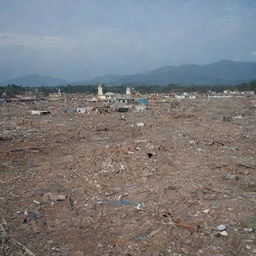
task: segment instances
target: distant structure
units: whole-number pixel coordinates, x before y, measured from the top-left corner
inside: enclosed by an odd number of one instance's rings
[[[101,82],[98,86],[98,98],[102,100],[104,100],[106,98],[103,92],[103,85]]]
[[[0,103],[4,103],[6,100],[7,95],[4,91],[0,97]]]
[[[132,88],[128,87],[126,89],[126,95],[131,95],[132,93],[131,89]]]
[[[134,89],[136,88],[128,87],[126,89],[126,95],[129,96],[134,95],[138,95],[138,92]]]
[[[98,86],[98,96],[103,96],[104,95],[103,92],[103,85],[101,82]]]
[[[48,97],[48,98],[52,100],[56,100],[60,99],[62,95],[60,91],[60,89],[58,89],[58,92],[50,93]]]
[[[115,94],[111,92],[107,92],[106,94],[105,92],[105,99],[109,102],[114,102],[116,99],[116,94]]]
[[[135,97],[132,95],[135,95],[136,91],[133,88],[129,87],[126,88],[126,93],[127,94],[123,95],[116,93],[108,92],[104,94],[103,89],[103,85],[101,82],[98,86],[98,94],[97,96],[99,100],[102,100],[109,103],[113,103],[128,104],[128,105],[136,103],[135,102]]]

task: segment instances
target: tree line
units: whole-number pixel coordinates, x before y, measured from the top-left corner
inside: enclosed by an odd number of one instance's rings
[[[213,85],[202,86],[194,85],[186,86],[182,86],[178,84],[169,84],[165,86],[155,85],[150,85],[132,86],[135,90],[142,94],[155,93],[182,92],[200,92],[204,93],[210,91],[222,92],[223,90],[227,90],[252,91],[256,91],[256,80],[247,83],[243,83],[238,85],[223,85],[219,86]],[[51,93],[56,93],[60,89],[62,93],[71,94],[76,93],[97,94],[97,86],[93,85],[78,85],[56,86],[49,86],[29,87],[19,86],[12,84],[11,85],[0,87],[0,96],[13,97],[17,95],[23,95],[29,92],[34,95],[40,95],[47,96]],[[110,92],[124,94],[126,86],[122,85],[117,86],[104,86],[104,92]]]

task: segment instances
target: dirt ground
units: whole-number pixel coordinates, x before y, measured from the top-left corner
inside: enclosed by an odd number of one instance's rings
[[[151,101],[146,111],[121,113],[115,112],[99,114],[93,111],[89,113],[76,113],[72,111],[78,106],[83,106],[83,100],[63,101],[40,101],[35,104],[27,103],[2,103],[0,109],[0,239],[0,255],[20,255],[55,256],[66,255],[75,256],[92,255],[96,256],[119,255],[133,256],[138,255],[152,256],[179,255],[214,255],[218,256],[241,255],[256,255],[255,231],[256,227],[256,111],[254,98],[238,98],[216,99],[199,98],[195,100],[171,101]],[[51,114],[43,116],[32,116],[30,112],[35,109],[48,110]]]

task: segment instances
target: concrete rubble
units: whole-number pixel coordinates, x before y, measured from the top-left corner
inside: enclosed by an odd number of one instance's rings
[[[32,110],[31,113],[31,115],[45,115],[50,114],[50,112],[46,110]]]

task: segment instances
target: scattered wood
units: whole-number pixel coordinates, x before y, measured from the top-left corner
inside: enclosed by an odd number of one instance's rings
[[[0,230],[2,234],[1,237],[1,245],[2,245],[1,247],[2,251],[6,251],[6,245],[10,242],[12,242],[19,246],[25,253],[31,256],[35,256],[35,254],[29,249],[24,245],[12,237],[11,236],[7,236],[7,233],[5,229],[1,223],[0,226]],[[5,224],[6,222],[3,218],[4,222],[4,226]],[[10,254],[5,254],[8,255]]]
[[[148,237],[150,238],[154,236],[159,233],[162,229],[162,227],[161,227],[159,228],[158,228],[149,233]]]
[[[2,218],[3,224],[7,226],[7,223],[4,218]]]
[[[1,246],[2,244],[1,249],[4,250],[4,247],[7,241],[6,232],[3,226],[3,225],[0,224],[1,234],[2,232],[1,239]]]
[[[174,224],[179,227],[183,229],[186,229],[191,231],[195,231],[195,228],[187,224],[183,223],[179,221],[174,221]]]
[[[37,147],[22,147],[24,148],[19,148],[8,151],[12,153],[13,153],[25,151],[32,153],[37,153],[42,152],[42,149],[41,149]]]
[[[238,167],[243,167],[249,169],[256,169],[256,166],[250,166],[242,164],[237,164]]]
[[[29,249],[24,245],[19,242],[15,239],[14,238],[10,238],[10,241],[13,241],[15,243],[25,251],[28,255],[35,256],[35,254]]]
[[[205,140],[206,145],[208,146],[217,145],[215,144],[219,145],[224,146],[224,143],[218,141],[210,140],[212,139],[209,139]]]

